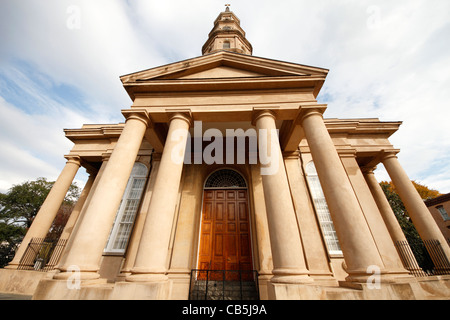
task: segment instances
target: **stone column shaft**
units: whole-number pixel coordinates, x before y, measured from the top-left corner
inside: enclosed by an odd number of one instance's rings
[[[370,275],[367,271],[368,266],[378,266],[384,273],[384,266],[353,189],[345,170],[319,111],[314,109],[307,109],[303,114],[300,120],[303,127],[319,178],[341,246],[349,275],[347,281],[365,282]]]
[[[60,259],[58,263],[55,267],[55,269],[59,269],[59,267],[64,265],[69,252],[70,252],[76,235],[78,231],[86,211],[88,207],[93,195],[94,195],[102,175],[105,170],[108,161],[110,156],[110,154],[105,157],[103,157],[103,161],[101,166],[99,170],[94,179],[93,184],[90,188],[89,192],[81,210],[79,213],[76,221],[72,228],[68,226],[68,228],[64,232],[70,233],[68,240],[65,246]]]
[[[171,117],[168,134],[162,155],[156,179],[155,184],[143,230],[134,266],[131,272],[132,274],[125,279],[128,281],[140,281],[144,282],[153,281],[164,281],[168,279],[166,275],[167,271],[167,256],[175,209],[177,201],[183,167],[183,163],[191,118],[183,114],[176,114]]]
[[[127,114],[128,118],[124,128],[107,164],[99,182],[79,225],[72,241],[72,246],[66,256],[64,261],[58,268],[63,272],[56,275],[55,279],[63,279],[70,277],[71,273],[67,271],[70,266],[77,266],[81,272],[80,279],[95,279],[99,277],[98,271],[101,257],[130,175],[143,139],[148,123],[148,117],[146,112],[133,111]]]
[[[300,236],[295,214],[285,167],[278,138],[276,133],[275,115],[269,111],[261,111],[255,118],[256,125],[259,135],[259,142],[260,158],[262,152],[268,151],[271,159],[267,164],[261,163],[261,169],[268,169],[265,175],[262,172],[262,181],[266,206],[273,262],[274,267],[273,272],[274,276],[271,281],[275,283],[298,283],[311,282],[306,265]],[[267,142],[267,147],[263,146],[264,142]]]
[[[89,194],[95,179],[95,175],[94,174],[90,174],[88,179],[83,189],[77,202],[72,211],[68,220],[60,237],[62,239],[68,239],[79,217],[81,211],[84,205]]]
[[[68,160],[64,168],[59,176],[41,207],[32,224],[24,238],[14,258],[9,264],[9,268],[12,268],[18,265],[29,243],[32,238],[45,238],[72,183],[80,166],[80,158],[76,156],[66,156]]]
[[[376,179],[374,174],[372,170],[364,172],[364,176],[371,192],[383,218],[393,241],[406,241],[406,238],[397,220],[381,187]]]
[[[404,267],[397,251],[391,238],[385,222],[380,214],[380,212],[358,164],[356,160],[356,155],[354,151],[352,151],[345,154],[341,154],[340,157],[349,178],[350,182],[354,189],[356,197],[358,200],[364,216],[378,250],[380,256],[383,262],[385,268],[391,277],[402,277],[409,276],[407,271]]]
[[[405,236],[385,195],[374,174],[373,170],[364,170],[364,177],[377,205],[391,237],[398,247],[398,242],[402,242],[403,251],[399,251],[400,256],[402,257],[402,261],[406,269],[415,272],[423,272],[420,267],[419,267]],[[403,257],[403,253],[407,258]]]
[[[439,241],[448,261],[450,261],[450,247],[448,246],[444,237],[428,209],[426,206],[404,170],[400,164],[395,153],[388,153],[382,161],[398,193],[404,204],[406,209],[416,228],[420,236],[424,240],[437,240]]]

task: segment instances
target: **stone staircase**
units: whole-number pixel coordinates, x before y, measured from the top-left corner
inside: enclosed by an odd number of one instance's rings
[[[207,281],[201,280],[196,280],[192,288],[190,295],[190,300],[259,300],[259,296],[258,289],[254,281],[217,281],[211,280]]]

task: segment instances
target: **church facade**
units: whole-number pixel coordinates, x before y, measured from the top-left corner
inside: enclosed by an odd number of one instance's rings
[[[449,259],[450,249],[396,157],[399,151],[388,140],[399,128],[402,122],[384,122],[377,119],[323,119],[327,106],[318,102],[317,98],[328,73],[326,69],[253,56],[251,46],[237,16],[227,8],[217,18],[202,51],[202,56],[122,76],[121,82],[134,103],[123,111],[124,123],[105,125],[85,125],[81,128],[65,130],[66,137],[74,143],[64,168],[12,261],[4,271],[16,282],[41,275],[38,280],[31,281],[34,299],[192,299],[196,284],[206,284],[195,294],[208,298],[207,282],[223,287],[236,281],[256,283],[257,299],[405,299],[449,296],[449,276],[416,277],[412,274],[420,269],[414,259],[404,259],[405,251],[398,250],[396,243],[405,241],[405,237],[373,173],[376,166],[385,166],[423,240],[439,240],[444,258]],[[55,269],[45,273],[17,269],[32,238],[44,238],[73,179],[81,166],[91,174],[60,238],[67,240]]]

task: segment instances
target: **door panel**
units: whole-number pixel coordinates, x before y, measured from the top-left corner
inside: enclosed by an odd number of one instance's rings
[[[249,225],[247,191],[245,190],[205,190],[204,195],[203,211],[201,229],[199,257],[199,268],[206,270],[252,270],[251,238]],[[236,272],[227,274],[226,280],[236,280],[240,275]]]

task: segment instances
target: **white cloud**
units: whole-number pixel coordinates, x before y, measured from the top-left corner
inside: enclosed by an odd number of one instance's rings
[[[0,96],[0,129],[0,164],[0,192],[5,192],[14,184],[18,184],[27,180],[33,180],[39,177],[45,177],[52,181],[56,180],[66,161],[63,156],[69,152],[73,144],[64,137],[63,127],[68,124],[78,123],[80,126],[86,120],[75,114],[71,110],[61,107],[56,112],[51,114],[31,115],[24,114],[23,111],[9,104]],[[82,180],[78,183],[81,184]]]

